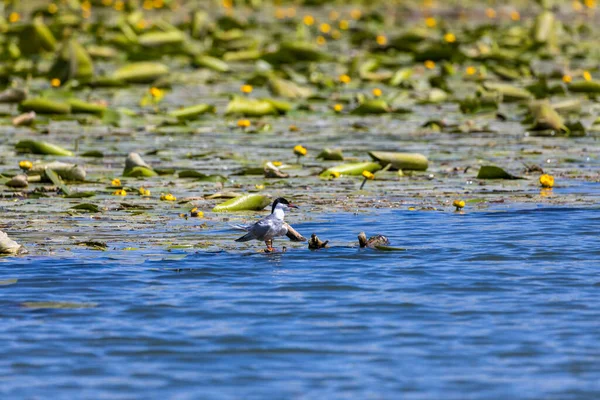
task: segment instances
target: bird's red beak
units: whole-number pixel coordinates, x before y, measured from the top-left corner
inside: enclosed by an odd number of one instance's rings
[[[294,208],[298,209],[299,207],[296,205],[289,203],[288,206],[290,208]]]

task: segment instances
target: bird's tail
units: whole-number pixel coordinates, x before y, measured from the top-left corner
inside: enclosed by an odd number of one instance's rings
[[[250,232],[245,235],[235,240],[237,242],[244,242],[249,241],[254,239],[254,235]]]

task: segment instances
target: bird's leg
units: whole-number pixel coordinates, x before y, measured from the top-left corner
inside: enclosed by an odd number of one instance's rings
[[[267,248],[266,252],[273,252],[276,250],[272,247],[273,241],[272,239],[265,241]]]

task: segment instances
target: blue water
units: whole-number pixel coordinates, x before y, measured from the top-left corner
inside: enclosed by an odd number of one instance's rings
[[[18,283],[0,287],[0,342],[4,345],[0,362],[0,398],[111,399],[371,398],[442,399],[600,399],[600,214],[597,209],[524,207],[462,214],[436,212],[376,211],[358,215],[338,213],[295,226],[306,235],[315,232],[336,245],[328,250],[312,252],[304,248],[291,248],[286,254],[263,255],[244,248],[237,252],[173,251],[158,249],[149,256],[143,252],[74,250],[76,256],[48,258],[29,257],[0,260],[0,280],[18,278]],[[348,246],[363,228],[368,234],[383,233],[406,252],[363,251]],[[67,309],[29,309],[22,304],[29,301],[56,301],[97,304],[95,308]]]

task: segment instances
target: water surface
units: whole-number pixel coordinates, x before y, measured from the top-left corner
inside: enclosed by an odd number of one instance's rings
[[[314,231],[335,245],[330,249],[314,252],[292,245],[285,254],[265,255],[254,251],[260,243],[234,251],[156,248],[124,251],[114,242],[105,253],[77,247],[67,254],[0,259],[0,321],[4,356],[0,358],[0,393],[3,398],[177,398],[399,398],[488,399],[492,398],[553,399],[597,399],[600,395],[600,252],[597,241],[600,224],[598,209],[523,205],[515,208],[499,206],[484,212],[458,213],[397,210],[371,210],[358,214],[344,213],[322,214],[295,227],[306,236]],[[353,247],[358,231],[386,234],[395,245],[407,248],[405,252],[379,252]],[[35,308],[29,302],[69,302],[74,309]],[[201,232],[199,236],[238,234],[223,227]]]

